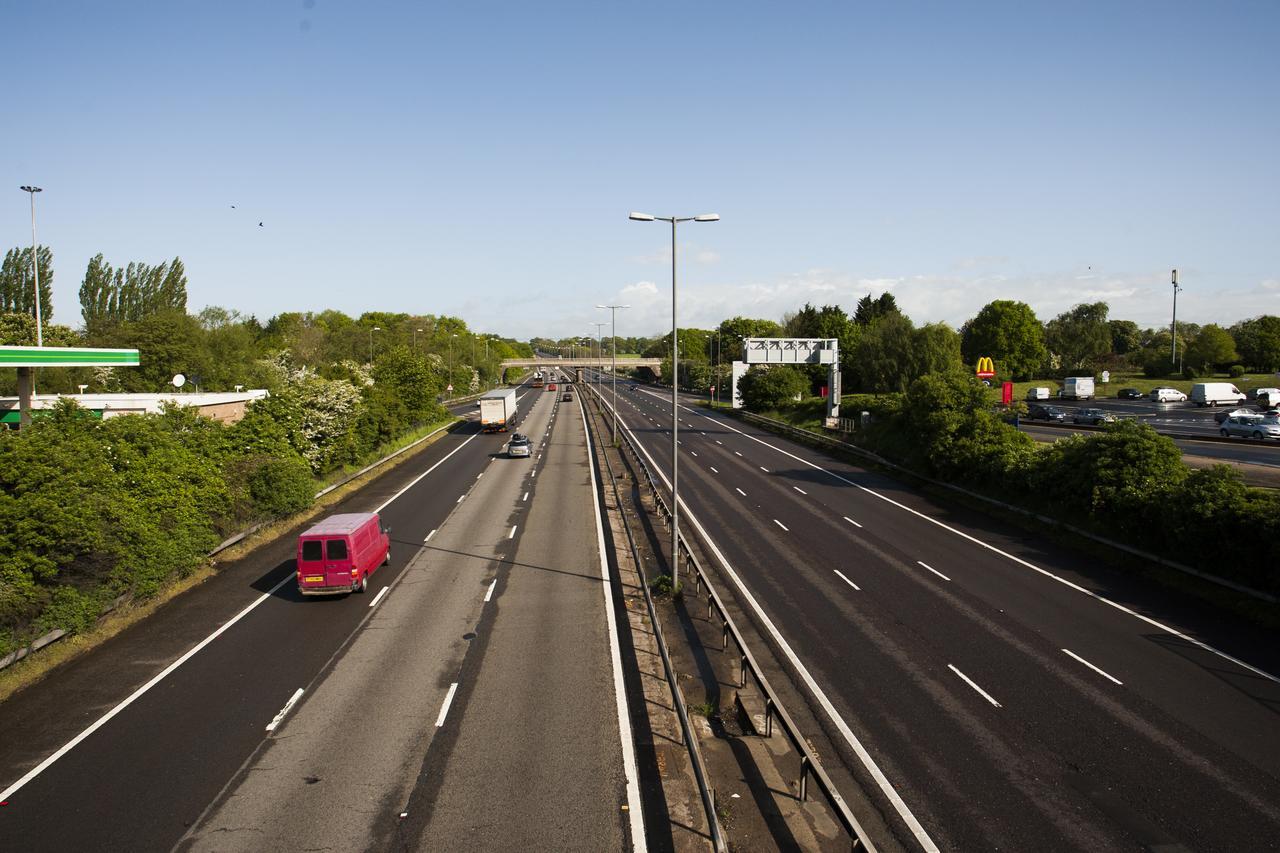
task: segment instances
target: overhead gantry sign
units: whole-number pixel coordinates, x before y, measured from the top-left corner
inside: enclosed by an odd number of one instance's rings
[[[783,338],[746,338],[743,342],[743,359],[732,363],[732,404],[735,409],[743,406],[739,390],[739,381],[751,364],[829,364],[828,382],[827,415],[828,423],[832,425],[839,416],[839,406],[841,393],[838,339]]]

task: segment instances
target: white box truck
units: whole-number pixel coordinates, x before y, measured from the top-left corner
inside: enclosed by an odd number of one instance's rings
[[[484,432],[508,431],[516,422],[517,409],[516,400],[516,390],[512,389],[498,389],[487,392],[479,398],[478,403],[481,425]]]
[[[1193,384],[1189,399],[1198,406],[1237,405],[1242,404],[1247,397],[1231,382],[1205,382]]]
[[[1064,378],[1060,396],[1065,399],[1085,400],[1095,398],[1095,386],[1094,377],[1068,377]]]

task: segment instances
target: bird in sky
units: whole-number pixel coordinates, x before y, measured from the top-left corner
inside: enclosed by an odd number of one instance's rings
[[[263,222],[259,221],[261,222],[258,223],[259,227],[263,227]]]

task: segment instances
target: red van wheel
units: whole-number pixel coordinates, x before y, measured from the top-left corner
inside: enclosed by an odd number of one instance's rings
[[[353,582],[352,589],[353,592],[362,594],[366,592],[368,584],[367,575],[361,574],[359,581]]]
[[[391,560],[390,552],[390,548],[388,547],[387,551],[384,558],[382,565],[386,566],[390,564]]]

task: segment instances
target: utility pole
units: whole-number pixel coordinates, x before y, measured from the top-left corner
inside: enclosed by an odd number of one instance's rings
[[[1171,364],[1177,365],[1176,312],[1177,294],[1182,289],[1178,284],[1177,270],[1173,268],[1172,273],[1173,301],[1173,308],[1171,328],[1172,349],[1171,350]]]

